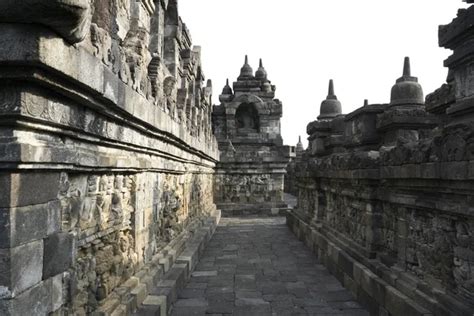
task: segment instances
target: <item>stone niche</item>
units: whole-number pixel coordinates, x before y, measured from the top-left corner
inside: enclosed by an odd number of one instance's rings
[[[244,103],[237,108],[235,115],[235,120],[236,120],[235,124],[238,134],[243,134],[245,135],[251,133],[259,133],[259,115],[254,104]]]
[[[285,170],[291,156],[290,147],[282,145],[282,140],[280,132],[280,119],[282,115],[282,104],[275,96],[275,88],[267,78],[266,71],[261,62],[259,68],[254,75],[247,58],[240,74],[232,89],[227,82],[220,97],[221,104],[213,108],[213,129],[219,143],[219,148],[221,155],[216,171],[215,188],[216,202],[225,215],[260,214],[268,214],[278,215],[286,209],[283,199]]]
[[[172,248],[183,243],[189,227],[218,217],[214,202],[214,170],[218,157],[217,143],[211,128],[211,83],[205,81],[200,58],[200,47],[192,46],[189,31],[179,17],[176,1],[123,0],[63,1],[30,0],[21,2],[1,1],[0,8],[0,208],[0,315],[40,315],[131,314],[162,274],[163,253],[170,254],[174,261],[181,250]]]
[[[441,26],[439,31],[440,45],[453,50],[453,54],[444,63],[449,69],[447,82],[424,100],[421,86],[411,74],[409,59],[405,60],[403,75],[393,87],[390,103],[373,105],[368,103],[348,115],[341,115],[334,93],[330,93],[319,118],[308,125],[310,145],[293,168],[299,197],[297,207],[288,214],[288,224],[295,234],[316,252],[320,259],[329,269],[373,315],[471,315],[474,308],[474,108],[472,92],[472,67],[474,52],[473,6],[458,11],[458,15],[449,25]]]

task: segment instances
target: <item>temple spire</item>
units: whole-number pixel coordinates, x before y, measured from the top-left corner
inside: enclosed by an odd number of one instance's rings
[[[329,84],[328,90],[328,94],[327,99],[337,100],[337,96],[335,94],[334,84],[333,79],[330,79]]]
[[[245,61],[243,66],[241,69],[240,76],[239,74],[238,80],[246,80],[253,79],[253,71],[251,67],[248,63],[248,55],[245,55]]]
[[[232,95],[233,93],[232,89],[229,84],[229,79],[226,79],[226,84],[223,89],[222,94],[223,95]]]
[[[298,142],[296,146],[296,152],[299,153],[305,150],[304,149],[301,139],[301,136],[299,136],[299,138]]]
[[[341,114],[342,110],[341,103],[338,101],[334,91],[334,81],[330,78],[328,90],[328,95],[326,99],[321,103],[320,112],[320,116],[319,114],[318,119],[332,119]]]
[[[409,57],[405,57],[404,61],[403,76],[406,77],[410,77],[411,75],[411,70],[410,61]]]
[[[410,61],[409,57],[405,57],[404,61],[403,74],[396,82],[391,91],[391,99],[390,106],[401,105],[420,105],[424,104],[424,99],[423,90],[421,86],[418,82],[417,77],[412,76],[411,71]]]
[[[334,84],[332,79],[331,78],[329,82],[328,95],[330,96],[334,95]]]
[[[255,74],[255,77],[260,80],[263,81],[267,81],[267,73],[264,67],[263,66],[263,62],[261,58],[260,57],[259,63],[259,67]]]

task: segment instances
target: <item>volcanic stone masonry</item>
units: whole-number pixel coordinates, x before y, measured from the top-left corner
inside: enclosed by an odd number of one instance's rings
[[[458,16],[449,24],[439,28],[439,45],[454,51],[444,63],[449,69],[447,82],[424,99],[421,86],[411,74],[409,58],[405,59],[403,74],[392,87],[390,104],[367,104],[347,115],[342,115],[341,104],[335,96],[332,81],[327,99],[322,103],[320,116],[307,127],[309,146],[294,167],[298,197],[298,206],[286,216],[288,225],[319,257],[328,268],[373,315],[473,315],[474,306],[474,6],[458,11]]]
[[[260,59],[259,69],[254,74],[246,56],[245,61],[240,74],[232,89],[227,82],[219,98],[221,104],[213,108],[213,128],[219,144],[220,156],[216,171],[215,188],[215,197],[218,208],[226,215],[256,214],[261,215],[283,215],[287,208],[283,200],[284,186],[284,178],[291,154],[289,146],[283,146],[281,134],[280,119],[282,115],[282,103],[275,96],[276,87],[268,80],[266,71]]]
[[[118,315],[130,313],[144,298],[169,265],[178,259],[186,238],[206,223],[217,221],[219,215],[213,201],[213,174],[218,155],[217,143],[211,128],[211,82],[205,80],[200,60],[200,48],[192,45],[190,33],[178,15],[177,0],[26,0],[0,2],[0,145],[0,315],[86,315]]]

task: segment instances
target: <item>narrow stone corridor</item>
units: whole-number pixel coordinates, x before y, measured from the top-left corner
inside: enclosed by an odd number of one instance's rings
[[[222,218],[220,223],[186,287],[178,293],[178,298],[172,309],[172,315],[260,315],[370,315],[354,299],[349,291],[345,290],[335,277],[331,275],[310,250],[291,233],[285,224],[285,218]]]

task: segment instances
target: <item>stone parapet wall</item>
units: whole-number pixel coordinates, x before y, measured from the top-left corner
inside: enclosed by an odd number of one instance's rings
[[[459,11],[458,17],[451,24],[440,28],[440,43],[455,52],[445,63],[450,69],[446,84],[426,98],[426,105],[420,101],[421,87],[410,73],[409,59],[405,61],[405,72],[392,89],[391,104],[368,104],[347,115],[338,114],[329,119],[320,119],[308,125],[309,147],[295,168],[299,198],[297,208],[288,215],[289,227],[316,252],[322,261],[373,315],[471,315],[474,308],[474,235],[474,113],[472,86],[466,83],[472,82],[472,40],[474,33],[473,24],[467,22],[474,12],[474,7]]]
[[[119,297],[125,307],[135,305],[123,302],[145,295],[143,282],[134,282],[151,271],[150,266],[171,250],[184,243],[191,224],[215,217],[215,205],[213,201],[214,168],[218,158],[217,142],[211,130],[211,82],[205,83],[200,60],[200,48],[192,46],[189,31],[179,17],[176,1],[65,1],[28,0],[21,4],[5,1],[0,4],[0,178],[0,315],[24,315],[109,313]]]

